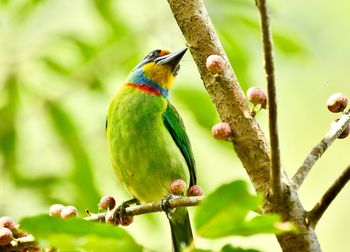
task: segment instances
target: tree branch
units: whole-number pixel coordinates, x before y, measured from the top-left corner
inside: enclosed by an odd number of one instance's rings
[[[322,216],[328,207],[350,179],[350,164],[325,193],[322,197],[321,199],[313,208],[309,213],[309,219],[312,226],[315,227]]]
[[[270,170],[271,165],[269,145],[255,118],[251,116],[247,102],[233,70],[212,24],[202,0],[167,0],[194,60],[204,84],[220,116],[222,122],[228,123],[232,131],[232,138],[230,138],[237,155],[240,159],[249,176],[256,191],[266,196],[269,192]],[[283,202],[276,207],[276,204],[268,204],[266,201],[262,206],[263,213],[269,213],[278,211],[281,215],[283,220],[292,221],[299,229],[299,233],[288,233],[277,236],[279,243],[284,251],[314,251],[321,251],[320,246],[313,228],[305,224],[305,212],[300,201],[297,193],[293,188],[286,174],[283,172],[281,173],[283,188],[290,189],[283,191]],[[209,55],[219,55],[225,60],[225,68],[218,74],[211,74],[206,67],[206,61]]]
[[[297,190],[301,186],[303,182],[309,173],[311,169],[316,162],[323,154],[328,148],[337,138],[344,130],[350,122],[350,108],[344,114],[334,125],[327,133],[319,143],[313,148],[297,171],[295,175],[293,176],[292,180]]]
[[[249,175],[256,190],[265,195],[268,191],[268,183],[270,175],[270,154],[266,139],[255,118],[251,116],[247,101],[240,86],[236,76],[215,31],[202,0],[167,0],[178,24],[185,38],[188,47],[196,64],[205,86],[221,118],[221,121],[229,124],[232,131],[232,136],[231,140],[238,156],[241,160]],[[211,74],[206,67],[206,61],[209,55],[219,55],[224,59],[225,64],[224,70],[218,74]]]
[[[130,216],[140,215],[143,214],[155,212],[162,212],[163,210],[161,206],[162,206],[162,201],[156,201],[154,202],[147,203],[140,205],[132,206],[125,208],[125,215]],[[169,207],[172,208],[184,207],[195,206],[199,205],[204,198],[204,196],[192,196],[190,197],[185,197],[170,199],[169,202]],[[107,212],[102,212],[104,213],[92,214],[84,218],[85,220],[92,221],[99,221],[104,222],[105,220],[105,216]],[[113,210],[109,210],[113,212],[115,211]]]
[[[280,199],[282,193],[281,172],[280,158],[279,141],[278,131],[277,116],[277,100],[275,80],[275,71],[273,49],[273,41],[271,33],[271,28],[268,11],[267,4],[267,0],[256,0],[256,5],[259,11],[261,23],[263,40],[265,63],[265,68],[267,83],[268,100],[269,120],[270,145],[271,153],[271,172],[270,184],[273,196],[277,199]]]

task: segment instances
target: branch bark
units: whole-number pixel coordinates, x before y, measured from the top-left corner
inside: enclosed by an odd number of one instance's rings
[[[344,114],[327,133],[323,138],[311,151],[307,156],[302,164],[298,169],[295,175],[293,176],[292,180],[297,190],[301,186],[303,182],[316,162],[337,138],[344,130],[348,126],[350,122],[350,108]]]
[[[271,29],[269,15],[267,5],[267,0],[256,0],[256,5],[259,10],[262,30],[263,42],[264,47],[265,69],[267,81],[268,102],[269,120],[270,145],[271,153],[271,182],[270,182],[272,194],[277,201],[279,200],[282,194],[281,173],[280,155],[279,144],[278,128],[277,117],[277,98],[275,80],[275,71],[273,49],[273,42],[271,33]]]
[[[141,205],[131,206],[125,208],[125,215],[130,216],[140,215],[143,214],[155,212],[162,212],[162,201],[157,201],[153,202],[147,203]],[[199,205],[204,198],[204,196],[192,196],[190,197],[185,197],[170,199],[169,202],[169,207],[172,208],[184,207],[195,206]],[[97,221],[104,222],[105,220],[105,216],[107,212],[104,212],[96,214],[92,214],[84,218],[85,220],[92,221]],[[113,210],[109,210],[113,212],[115,211]]]
[[[309,213],[309,218],[311,225],[315,227],[322,216],[332,202],[339,193],[350,179],[350,164],[344,171],[332,185],[326,192],[322,197],[321,199],[314,207]]]
[[[202,0],[167,0],[179,27],[186,40],[189,49],[196,64],[204,84],[220,116],[222,121],[228,123],[232,130],[232,140],[233,146],[236,152],[248,174],[256,191],[263,194],[266,198],[266,202],[262,207],[263,213],[278,212],[284,221],[293,221],[299,230],[299,233],[289,233],[278,236],[277,237],[283,251],[321,251],[317,238],[313,228],[306,224],[305,219],[306,213],[301,204],[296,190],[294,190],[291,182],[283,171],[281,175],[283,188],[286,188],[282,196],[283,202],[277,206],[271,203],[268,198],[270,175],[270,151],[266,139],[257,122],[250,114],[247,102],[239,85],[238,81],[215,31]],[[220,55],[225,61],[225,68],[222,73],[214,75],[208,72],[205,65],[207,57],[211,55]]]

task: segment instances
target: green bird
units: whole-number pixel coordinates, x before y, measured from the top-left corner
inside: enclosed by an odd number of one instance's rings
[[[196,174],[195,163],[189,139],[182,120],[174,106],[170,103],[168,94],[180,67],[179,62],[187,50],[186,48],[176,52],[171,52],[167,50],[155,50],[151,52],[131,71],[124,84],[113,98],[109,107],[106,126],[108,150],[114,170],[120,182],[133,197],[142,203],[156,201],[164,198],[171,193],[170,186],[174,180],[183,179],[189,186],[196,185]],[[167,213],[171,229],[174,251],[181,251],[183,247],[193,247],[193,238],[187,208],[178,208]]]

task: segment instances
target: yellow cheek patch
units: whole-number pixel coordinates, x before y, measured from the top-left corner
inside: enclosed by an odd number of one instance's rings
[[[171,67],[166,65],[156,65],[153,61],[149,63],[144,65],[142,68],[149,79],[155,82],[161,86],[168,89],[172,86],[174,79],[174,75],[173,75]]]

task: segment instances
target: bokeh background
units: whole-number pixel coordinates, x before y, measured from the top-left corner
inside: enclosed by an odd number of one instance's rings
[[[116,181],[108,158],[105,140],[105,118],[109,102],[129,71],[150,50],[161,47],[177,49],[185,46],[185,42],[178,28],[166,1],[76,0],[0,0],[0,216],[8,215],[18,220],[22,217],[46,212],[52,203],[72,204],[78,207],[82,216],[85,209],[95,211],[100,195],[107,194],[115,195],[120,203],[130,197]],[[279,127],[283,168],[292,176],[310,150],[328,130],[330,123],[338,116],[329,113],[325,107],[325,101],[331,93],[340,92],[350,95],[349,75],[350,57],[349,3],[345,1],[297,1],[273,1],[271,8],[272,20],[276,50],[276,69],[278,96]],[[180,73],[171,93],[171,99],[183,117],[189,133],[198,167],[199,184],[208,192],[223,183],[236,179],[248,179],[230,144],[214,141],[210,134],[210,128],[219,119],[203,86],[191,56],[187,53],[183,60]],[[258,17],[253,0],[205,0],[207,8],[228,55],[244,90],[251,86],[265,87]],[[316,165],[301,188],[300,197],[306,209],[310,209],[334,180],[350,162],[350,139],[343,139],[336,142]],[[350,219],[348,214],[350,189],[348,185],[340,194],[324,215],[316,229],[323,251],[346,251],[350,246],[349,233]],[[135,223],[127,228],[140,244],[157,251],[170,249],[170,234],[165,216],[158,214],[136,217]],[[224,240],[241,246],[252,247],[266,251],[281,251],[274,235],[260,235],[248,238],[236,237]],[[223,244],[223,240],[209,241],[199,238],[195,240],[199,247],[217,249]],[[267,132],[266,110],[256,116],[263,128]]]

